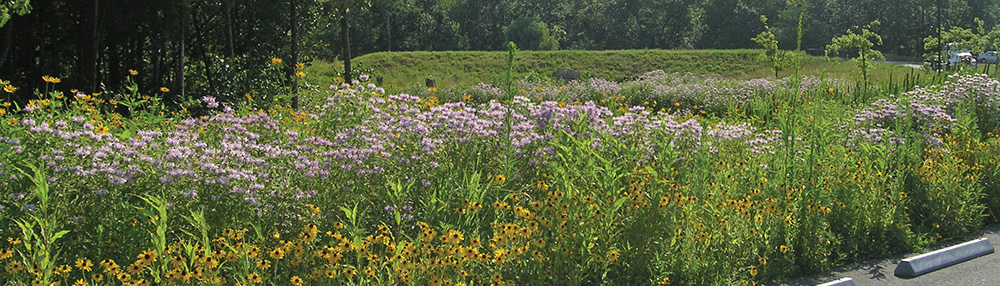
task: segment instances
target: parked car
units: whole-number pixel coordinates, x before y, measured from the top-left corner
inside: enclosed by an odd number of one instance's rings
[[[976,68],[978,62],[976,59],[976,57],[969,52],[953,52],[948,54],[948,57],[946,63],[946,70],[951,70],[956,68],[960,68],[961,65],[969,65]]]
[[[998,62],[998,52],[996,51],[987,51],[979,56],[978,58],[978,62],[988,64],[997,64]]]

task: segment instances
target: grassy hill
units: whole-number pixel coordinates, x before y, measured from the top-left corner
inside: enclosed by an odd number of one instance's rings
[[[774,76],[768,65],[757,60],[763,50],[613,50],[608,51],[519,51],[516,56],[516,77],[521,78],[532,76],[549,77],[558,69],[569,68],[589,76],[619,81],[637,77],[649,71],[660,70],[671,73],[715,74],[742,79]],[[373,74],[384,78],[384,86],[391,88],[400,88],[423,85],[425,79],[431,77],[435,79],[438,87],[471,86],[481,82],[494,82],[497,77],[505,73],[505,52],[463,51],[422,52],[385,52],[369,54],[354,59],[355,68],[371,70]],[[843,59],[801,55],[801,74],[838,77],[852,80],[861,76],[854,63]],[[933,78],[934,74],[906,67],[881,64],[875,64],[872,76],[874,83],[885,83],[891,76],[896,83],[910,73],[926,78]],[[340,63],[313,62],[310,74],[334,78],[337,72],[343,70]],[[794,73],[794,67],[790,64],[780,75],[785,76]]]

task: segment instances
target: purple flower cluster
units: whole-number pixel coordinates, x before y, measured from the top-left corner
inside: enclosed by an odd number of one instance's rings
[[[816,91],[826,88],[845,89],[849,86],[845,81],[820,79],[813,77],[806,77],[799,81],[793,81],[788,78],[778,80],[762,79],[740,80],[727,79],[715,76],[702,76],[687,74],[668,74],[661,71],[648,73],[637,80],[623,84],[625,89],[634,90],[633,94],[648,95],[640,101],[660,103],[658,108],[671,109],[679,109],[674,106],[664,106],[674,103],[679,103],[680,109],[673,112],[683,114],[693,112],[695,108],[710,112],[723,113],[732,107],[738,107],[744,109],[755,99],[785,93],[802,93],[808,91]]]
[[[532,165],[543,165],[554,159],[554,141],[564,136],[590,141],[590,146],[599,150],[610,146],[606,140],[613,139],[621,146],[634,146],[652,156],[666,149],[677,154],[696,152],[707,145],[712,152],[724,146],[748,149],[755,153],[767,153],[780,143],[781,131],[757,131],[748,124],[702,126],[696,119],[679,120],[674,116],[637,106],[620,113],[594,102],[607,97],[618,96],[634,86],[656,86],[652,96],[723,106],[724,101],[744,100],[785,87],[786,83],[767,81],[725,81],[717,78],[652,75],[625,85],[598,79],[576,82],[565,86],[531,89],[507,102],[499,101],[503,92],[491,85],[479,85],[471,91],[492,99],[484,103],[452,102],[434,106],[425,104],[423,97],[408,94],[386,95],[374,85],[340,86],[325,103],[322,112],[308,116],[260,113],[238,115],[232,111],[216,113],[207,117],[185,119],[168,128],[135,131],[130,138],[95,131],[95,125],[81,117],[70,122],[26,117],[21,122],[30,131],[25,143],[12,139],[0,140],[16,149],[31,145],[30,154],[57,172],[54,185],[86,181],[89,189],[100,195],[135,189],[135,184],[162,185],[175,189],[174,200],[224,200],[242,203],[257,210],[272,209],[282,201],[306,200],[326,190],[312,190],[332,178],[347,183],[336,187],[348,189],[353,181],[366,181],[371,175],[389,170],[402,173],[426,187],[431,182],[414,174],[441,166],[449,155],[466,150],[487,154],[513,149],[515,155]],[[214,97],[201,98],[208,107],[219,107]],[[565,104],[553,99],[566,97],[580,99],[575,103]]]
[[[962,108],[974,108],[980,121],[995,125],[1000,111],[1000,82],[981,74],[965,76],[951,76],[949,81],[938,87],[922,88],[886,99],[879,99],[869,107],[863,109],[854,115],[851,122],[842,128],[847,129],[849,144],[856,144],[863,142],[877,143],[884,142],[903,142],[902,133],[910,130],[898,130],[899,127],[908,127],[914,131],[919,132],[926,145],[935,146],[941,142],[940,136],[950,133],[957,121],[956,111]]]

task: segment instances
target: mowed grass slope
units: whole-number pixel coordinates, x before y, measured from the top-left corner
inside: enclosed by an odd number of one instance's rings
[[[609,51],[519,51],[516,55],[515,70],[517,78],[537,76],[550,79],[554,71],[564,68],[568,68],[592,77],[621,81],[638,77],[650,71],[659,70],[671,73],[714,74],[741,79],[770,77],[774,74],[769,64],[758,60],[762,50],[613,50]],[[390,88],[423,85],[426,78],[434,78],[438,87],[467,87],[482,82],[494,82],[496,78],[504,74],[506,52],[462,51],[422,52],[384,52],[365,55],[354,59],[355,64],[374,70],[374,76],[384,77],[384,86]],[[860,80],[860,74],[854,62],[838,58],[828,58],[802,55],[800,59],[800,73],[808,75],[834,77]],[[914,70],[910,68],[875,63],[871,77],[875,83],[888,82],[891,74],[894,81],[899,81]],[[342,63],[330,64],[322,63],[322,75],[333,76],[342,69]],[[779,76],[788,76],[796,71],[790,60]],[[914,71],[924,77],[933,77],[933,74],[922,71]]]
[[[760,51],[748,50],[693,50],[679,51],[657,50],[616,50],[612,51],[519,51],[516,55],[515,71],[517,77],[522,78],[534,74],[550,77],[556,70],[567,68],[595,77],[618,81],[636,77],[653,70],[663,70],[667,72],[685,72],[703,74],[738,75],[750,72],[763,67],[756,60]],[[504,74],[506,52],[491,52],[473,51],[471,52],[389,52],[369,54],[354,60],[373,68],[377,74],[384,77],[386,86],[406,86],[422,82],[429,77],[433,77],[441,86],[464,85],[473,85],[479,82],[489,82],[495,77]]]

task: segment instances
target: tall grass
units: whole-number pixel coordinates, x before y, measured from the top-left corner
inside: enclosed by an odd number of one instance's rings
[[[983,75],[955,76],[936,86],[912,88],[905,84],[859,89],[849,80],[819,77],[744,80],[662,72],[623,82],[592,79],[562,85],[545,82],[514,82],[508,90],[483,83],[472,88],[390,94],[371,83],[336,85],[312,112],[293,111],[280,101],[216,102],[208,97],[192,103],[208,111],[205,116],[173,115],[149,100],[128,107],[135,120],[122,119],[115,94],[65,95],[56,88],[23,108],[7,107],[0,125],[0,169],[7,180],[1,183],[0,258],[5,267],[0,279],[10,284],[58,281],[62,285],[178,285],[431,284],[642,284],[717,285],[771,283],[852,261],[922,248],[939,240],[967,233],[996,218],[1000,132],[996,132],[1000,83]]]

